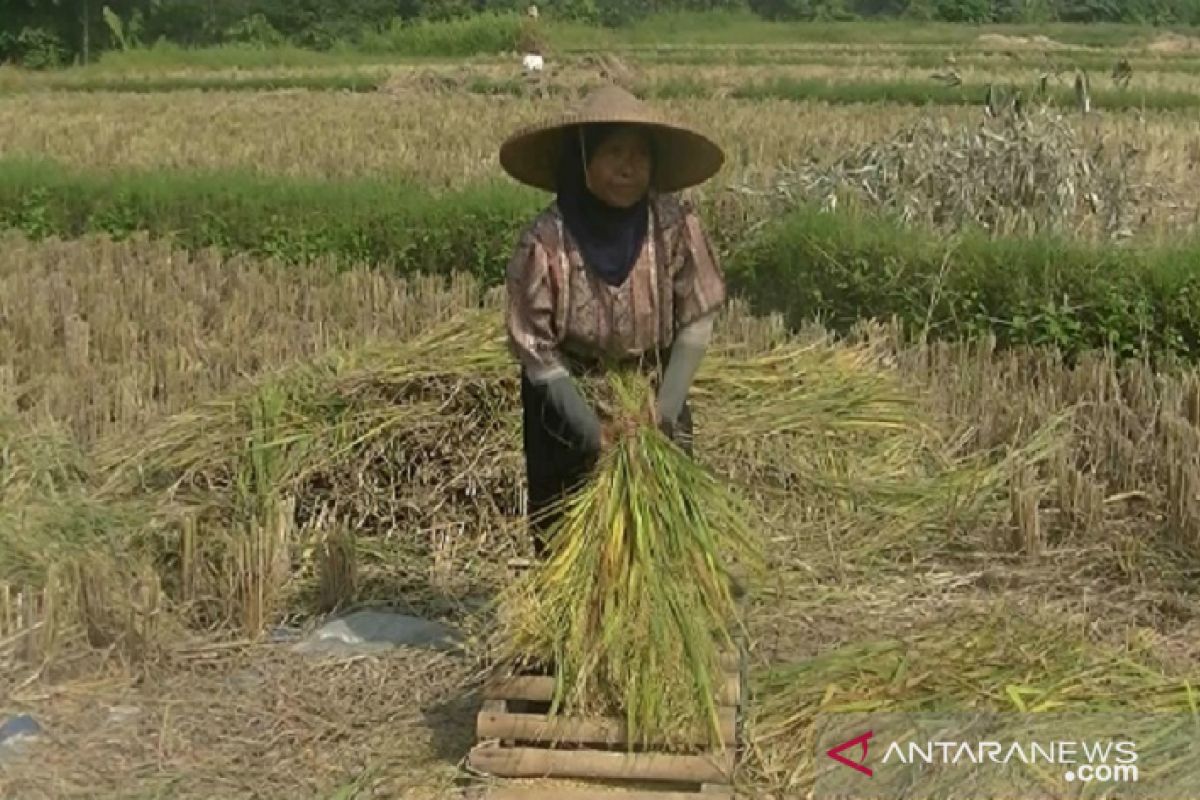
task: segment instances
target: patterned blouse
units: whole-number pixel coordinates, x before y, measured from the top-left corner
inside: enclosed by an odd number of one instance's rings
[[[556,204],[552,204],[525,230],[507,270],[507,328],[510,348],[533,382],[542,384],[568,371],[568,360],[594,361],[600,359],[629,360],[669,349],[678,331],[718,310],[726,298],[726,283],[718,260],[693,208],[672,195],[656,196],[650,204],[650,226],[642,252],[623,285],[611,286],[586,268],[579,250],[564,223]]]

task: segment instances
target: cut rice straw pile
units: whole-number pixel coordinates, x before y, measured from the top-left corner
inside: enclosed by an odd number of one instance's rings
[[[452,529],[470,535],[499,529],[518,507],[516,481],[519,448],[516,380],[500,327],[492,313],[467,311],[409,341],[334,354],[320,362],[268,376],[252,387],[165,419],[142,436],[103,443],[97,450],[104,498],[151,497],[170,535],[155,545],[173,591],[200,624],[224,625],[232,621],[252,636],[287,602],[284,586],[312,574],[320,536],[351,529],[359,538],[402,530],[401,545],[411,552],[429,551],[430,531]]]

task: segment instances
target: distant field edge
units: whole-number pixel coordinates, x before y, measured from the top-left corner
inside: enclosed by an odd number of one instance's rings
[[[985,84],[946,86],[926,81],[856,81],[834,82],[826,80],[780,78],[724,87],[686,78],[647,82],[630,87],[638,94],[649,99],[713,99],[723,97],[745,101],[769,101],[818,102],[833,105],[877,104],[920,106],[982,106],[989,87]],[[42,91],[160,93],[179,91],[333,91],[368,93],[389,89],[403,91],[405,83],[377,75],[348,74],[344,75],[203,77],[199,76],[152,78],[107,78],[58,82],[43,80],[31,85],[0,84],[0,95]],[[436,82],[414,78],[411,90],[422,92],[466,92],[478,95],[533,98],[578,95],[593,84],[571,85],[518,77],[499,79],[478,75],[466,79],[450,76]],[[1200,108],[1200,93],[1173,90],[1101,88],[1091,92],[1091,107],[1100,110],[1174,111]],[[1008,82],[998,82],[997,87],[1021,91],[1027,100],[1069,109],[1078,102],[1073,89],[1051,85],[1043,95],[1033,86],[1014,86]]]
[[[1001,345],[1054,345],[1067,354],[1108,347],[1128,357],[1200,359],[1200,242],[1195,239],[1159,246],[1085,242],[1052,238],[990,238],[977,232],[946,237],[843,210],[834,214],[799,207],[751,233],[703,202],[701,208],[723,252],[731,286],[760,312],[777,312],[795,325],[817,316],[843,332],[865,317],[900,319],[911,332],[935,338],[974,338],[991,334]],[[140,233],[169,238],[188,250],[205,248],[298,264],[325,261],[370,264],[402,274],[470,273],[491,286],[500,285],[521,230],[550,198],[499,180],[441,193],[398,181],[370,180],[327,182],[228,172],[75,172],[53,162],[0,158],[0,229],[15,229],[35,239],[102,233],[121,238]]]

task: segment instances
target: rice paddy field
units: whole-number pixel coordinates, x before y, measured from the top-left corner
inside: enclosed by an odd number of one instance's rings
[[[505,133],[565,108],[590,87],[616,80],[713,134],[729,152],[722,175],[693,193],[735,291],[694,389],[697,461],[745,504],[740,517],[762,563],[745,577],[751,694],[745,756],[734,779],[740,798],[811,797],[816,715],[836,711],[1070,710],[1200,714],[1200,239],[1200,37],[1152,30],[1050,26],[1043,30],[843,25],[762,29],[758,40],[710,31],[687,42],[653,26],[620,40],[565,37],[541,76],[522,76],[519,56],[156,50],[118,54],[91,67],[36,73],[0,67],[0,715],[31,713],[47,731],[20,759],[0,758],[2,798],[457,798],[486,783],[466,768],[483,677],[496,656],[497,600],[515,585],[509,559],[526,555],[518,373],[503,348],[502,271],[520,228],[547,199],[503,180],[495,154]],[[381,605],[443,621],[467,633],[466,654],[409,651],[349,658],[301,656],[271,640],[271,629],[312,625],[330,611]],[[1092,796],[1047,780],[1044,797]],[[1133,69],[1127,84],[1109,75],[1121,58]],[[1086,71],[1086,110],[1075,88]]]

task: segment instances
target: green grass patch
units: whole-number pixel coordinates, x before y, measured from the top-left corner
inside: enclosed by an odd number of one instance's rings
[[[521,31],[521,18],[516,15],[483,14],[466,18],[441,22],[407,22],[396,19],[384,32],[366,31],[357,46],[363,53],[411,56],[465,56],[513,51],[519,47]]]
[[[367,63],[380,60],[373,54],[367,54],[345,44],[327,51],[315,51],[291,45],[264,47],[240,44],[230,44],[192,49],[165,40],[149,46],[135,48],[125,51],[110,51],[103,53],[94,65],[66,70],[86,75],[133,72],[147,72],[186,69],[212,70],[306,68],[329,67]]]
[[[747,215],[724,215],[725,225],[702,206],[722,250],[728,252],[730,282],[761,311],[779,311],[795,324],[818,315],[843,331],[862,317],[900,318],[913,330],[948,339],[994,333],[1003,344],[1053,345],[1068,353],[1096,347],[1113,347],[1125,356],[1162,355],[1200,359],[1200,241],[1170,246],[1096,244],[1046,237],[997,239],[969,233],[953,239],[886,223],[875,216],[798,209],[752,234],[727,222]],[[404,274],[467,272],[498,286],[520,231],[549,197],[505,182],[440,193],[414,185],[382,181],[319,182],[228,173],[153,172],[133,173],[71,172],[52,163],[0,159],[0,227],[15,228],[34,238],[104,232],[120,238],[139,231],[173,238],[188,248],[212,247],[300,264],[322,259],[373,264]]]
[[[337,183],[261,177],[238,173],[147,172],[135,173],[74,173],[48,161],[0,160],[0,227],[17,228],[34,237],[73,237],[89,232],[104,232],[120,238],[142,230],[158,236],[171,235],[188,248],[212,247],[299,263],[325,258],[370,263],[408,273],[468,272],[493,283],[500,279],[519,230],[544,201],[537,194],[508,185],[488,184],[453,193],[435,194],[417,187],[389,181],[360,181]]]
[[[901,319],[912,333],[927,332],[932,338],[973,338],[993,333],[1001,344],[1053,345],[1069,355],[1091,348],[1111,347],[1125,356],[1200,356],[1200,242],[1190,241],[1171,247],[1142,247],[1094,244],[1049,237],[994,239],[975,232],[949,238],[901,227],[878,218],[798,210],[737,248],[730,270],[736,285],[759,311],[780,311],[794,324],[818,314],[833,328],[845,331],[863,316]]]

